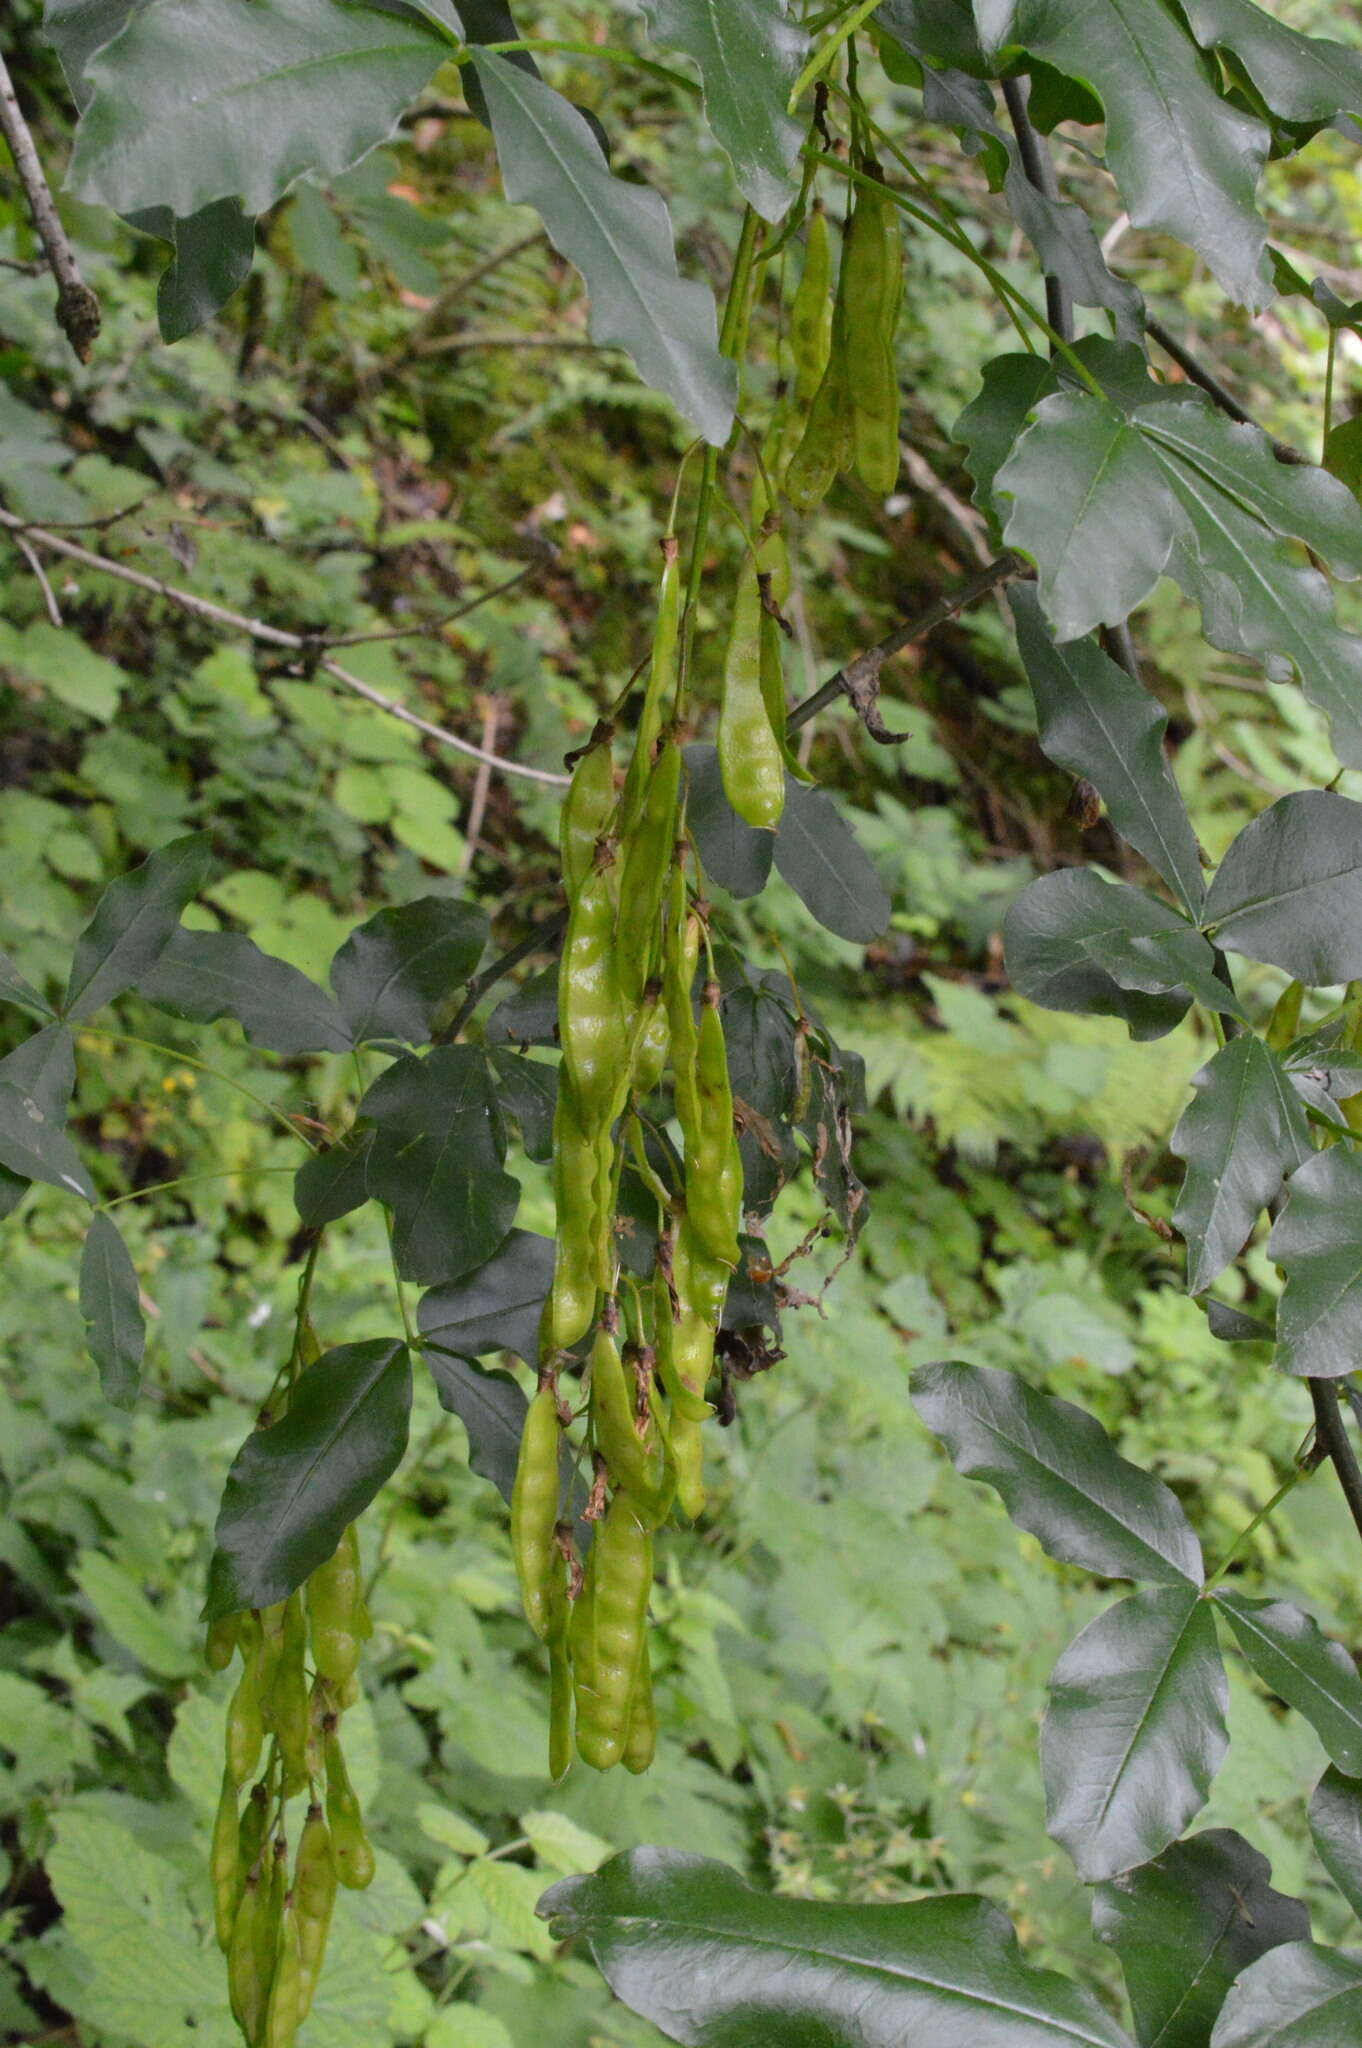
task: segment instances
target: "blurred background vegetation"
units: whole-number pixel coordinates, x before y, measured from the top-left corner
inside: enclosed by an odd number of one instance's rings
[[[717,1451],[712,1512],[666,1546],[658,1593],[662,1754],[646,1780],[547,1782],[542,1660],[518,1616],[500,1498],[469,1470],[462,1428],[419,1388],[411,1457],[365,1529],[376,1625],[354,1770],[382,1847],[373,1890],[344,1898],[345,1924],[304,2039],[327,2048],[635,2048],[661,2038],[614,2005],[586,1962],[554,1951],[532,1905],[550,1878],[642,1841],[705,1851],[803,1897],[885,1899],[977,1888],[1010,1909],[1031,1949],[1118,1997],[1068,1864],[1045,1838],[1034,1747],[1049,1665],[1106,1594],[1056,1565],[942,1462],[905,1399],[909,1365],[946,1354],[1007,1366],[1088,1406],[1172,1484],[1219,1555],[1286,1469],[1308,1420],[1300,1388],[1269,1377],[1255,1346],[1218,1344],[1177,1284],[1180,1255],[1141,1217],[1169,1214],[1177,1175],[1163,1145],[1201,1051],[1189,1027],[1156,1047],[1128,1047],[1117,1028],[1035,1012],[1008,993],[996,934],[1006,902],[1036,871],[1077,858],[1132,859],[1040,754],[1003,612],[988,604],[890,667],[885,712],[907,744],[872,748],[845,710],[818,721],[810,761],[848,805],[896,903],[890,934],[865,954],[822,933],[783,884],[723,912],[740,945],[775,962],[778,946],[869,1074],[860,1156],[875,1214],[825,1301],[787,1318],[788,1359],[749,1388]],[[81,371],[58,334],[14,178],[0,177],[0,495],[32,519],[100,523],[79,539],[213,600],[296,631],[360,632],[437,617],[530,566],[514,590],[441,632],[350,649],[357,674],[469,737],[555,768],[645,654],[661,521],[683,447],[674,421],[617,354],[590,348],[579,284],[499,188],[485,138],[446,73],[389,146],[326,191],[305,183],[267,218],[253,279],[214,327],[168,350],[154,328],[159,245],[78,206],[67,216],[106,315],[93,363]],[[8,1228],[0,1329],[0,2034],[110,2048],[228,2048],[234,2037],[212,1940],[205,1864],[226,1683],[202,1672],[196,1611],[223,1472],[278,1364],[298,1275],[291,1144],[243,1089],[334,1122],[355,1094],[345,1062],[267,1059],[230,1026],[185,1027],[126,1002],[115,1036],[86,1030],[77,1126],[136,1254],[153,1318],[146,1394],[131,1419],[102,1406],[74,1301],[78,1222],[52,1190],[34,1189]],[[51,565],[60,629],[21,553],[0,554],[0,942],[39,984],[55,972],[103,883],[185,828],[210,830],[222,874],[201,914],[313,972],[374,907],[434,892],[472,893],[509,946],[552,901],[556,796],[476,771],[316,676],[105,577]],[[846,485],[796,539],[800,659],[810,684],[988,555],[950,428],[1007,332],[955,253],[914,233],[901,350],[910,442],[901,495],[882,505]],[[1194,612],[1166,588],[1139,623],[1195,824],[1213,857],[1254,808],[1335,770],[1317,714],[1198,640]],[[1278,433],[1317,448],[1326,325],[1305,299],[1246,324],[1185,254],[1129,229],[1074,130],[1059,167],[1098,214],[1113,259]],[[737,226],[729,175],[679,94],[644,73],[563,57],[553,80],[601,118],[622,167],[670,192],[686,265],[721,283]],[[1272,1855],[1277,1885],[1318,1897],[1301,1800],[1323,1765],[1314,1736],[1235,1672],[1232,1756],[1203,1821],[1238,1826]],[[1326,134],[1269,179],[1274,238],[1303,272],[1358,300],[1362,195],[1345,145]],[[1362,1605],[1340,1505],[1327,1485],[1299,1489],[1247,1559],[1261,1590],[1294,1588],[1345,1640],[1362,1638]],[[381,1233],[353,1218],[334,1229],[313,1302],[328,1344],[386,1331],[389,1281]],[[67,102],[32,0],[14,0],[5,51],[55,174],[70,139]],[[954,193],[993,259],[1025,281],[1029,258],[954,137],[912,128],[915,160]],[[523,30],[629,43],[632,9],[523,8]],[[736,524],[716,531],[704,624],[721,620],[738,553]],[[1346,10],[1325,0],[1278,1],[1294,25],[1337,31]],[[778,1223],[784,1252],[817,1217],[796,1195]],[[1340,394],[1352,410],[1362,350],[1343,332]],[[902,133],[917,95],[885,88],[884,119]],[[548,1189],[530,1168],[527,1225],[549,1225]],[[840,1256],[829,1244],[800,1272],[811,1295]],[[1246,1298],[1275,1280],[1251,1250]]]

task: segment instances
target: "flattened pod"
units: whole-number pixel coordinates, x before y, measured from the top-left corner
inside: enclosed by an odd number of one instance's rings
[[[618,1079],[619,1064],[627,1043],[627,1022],[619,980],[615,927],[615,905],[610,874],[595,867],[583,881],[569,919],[560,974],[559,1014],[564,1066],[572,1088],[582,1129],[587,1135],[596,1132],[609,1115]]]
[[[619,971],[625,993],[636,1002],[652,974],[660,943],[660,913],[673,859],[679,811],[681,752],[673,739],[665,740],[649,775],[642,809],[626,846],[621,869],[619,911]]]
[[[770,722],[762,689],[761,625],[762,609],[760,586],[749,565],[740,577],[725,660],[722,702],[718,734],[718,749],[723,786],[730,805],[744,821],[755,828],[774,831],[779,824],[784,804],[784,762],[780,744]]]
[[[626,1769],[634,1775],[640,1775],[650,1767],[656,1752],[658,1726],[653,1692],[649,1651],[645,1641],[631,1708],[629,1730],[622,1760]]]
[[[682,587],[679,543],[673,534],[663,540],[664,560],[649,675],[621,803],[619,830],[622,838],[628,838],[640,812],[655,749],[665,715],[675,691]]]
[[[216,1937],[224,1951],[228,1948],[241,1890],[240,1854],[241,1834],[238,1818],[238,1787],[231,1771],[227,1769],[224,1773],[210,1851],[210,1871],[214,1895]]]

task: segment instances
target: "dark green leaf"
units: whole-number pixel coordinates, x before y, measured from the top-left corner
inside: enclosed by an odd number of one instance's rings
[[[1137,1592],[1108,1609],[1070,1644],[1053,1672],[1041,1746],[1049,1831],[1068,1850],[1085,1882],[1114,1878],[1162,1853],[1201,1809],[1226,1750],[1228,1690],[1211,1613],[1194,1588]]]
[[[1084,355],[1108,396],[1068,390],[1043,399],[994,483],[999,506],[1012,501],[1005,528],[1007,543],[1037,561],[1042,604],[1061,642],[1127,617],[1167,572],[1201,608],[1204,633],[1217,647],[1262,658],[1278,680],[1296,672],[1307,695],[1333,722],[1335,747],[1344,761],[1362,760],[1362,640],[1338,628],[1327,583],[1287,543],[1299,539],[1344,577],[1362,574],[1362,508],[1345,486],[1322,469],[1276,462],[1268,439],[1253,427],[1236,425],[1200,398],[1146,380],[1133,387],[1128,374],[1135,352],[1090,342]]]
[[[1309,1720],[1337,1768],[1354,1776],[1362,1774],[1362,1680],[1345,1648],[1323,1635],[1311,1616],[1288,1602],[1258,1600],[1221,1588],[1216,1601],[1228,1617],[1241,1650],[1264,1684]]]
[[[961,413],[952,431],[952,438],[966,447],[965,465],[975,482],[975,500],[986,510],[993,511],[994,481],[1007,461],[1037,402],[1055,388],[1055,372],[1046,358],[1034,353],[1013,353],[996,357],[984,366],[982,391]]]
[[[425,1354],[443,1408],[457,1417],[468,1435],[470,1469],[493,1483],[508,1503],[511,1497],[528,1403],[518,1384],[505,1372],[487,1371],[468,1359],[432,1350]]]
[[[557,1012],[559,971],[556,965],[540,972],[519,986],[493,1010],[487,1024],[486,1039],[489,1046],[506,1045],[525,1047],[533,1045],[556,1046],[558,1042]]]
[[[520,1052],[494,1046],[489,1052],[502,1110],[519,1124],[525,1151],[531,1159],[547,1164],[553,1158],[553,1134],[558,1092],[558,1069],[546,1063],[532,1060]]]
[[[1328,790],[1295,792],[1278,800],[1244,829],[1232,843],[1212,883],[1204,913],[1221,946],[1276,965],[1308,985],[1324,986],[1362,975],[1362,805]]]
[[[360,1116],[375,1127],[366,1170],[367,1191],[393,1211],[394,1253],[403,1276],[430,1286],[459,1279],[485,1263],[503,1242],[515,1219],[520,1184],[502,1169],[506,1140],[487,1062],[477,1047],[439,1047],[426,1057],[405,1056],[374,1083],[360,1105]]]
[[[1045,625],[1035,592],[1017,584],[1010,595],[1020,651],[1036,703],[1040,745],[1050,760],[1092,783],[1104,800],[1115,828],[1150,862],[1176,892],[1190,916],[1198,917],[1206,893],[1196,836],[1163,750],[1168,715],[1157,701],[1091,640],[1057,645]]]
[[[1115,1016],[1125,1021],[1135,1039],[1156,1039],[1174,1028],[1189,1007],[1190,992],[1178,984],[1176,966],[1154,954],[1135,952],[1139,938],[1185,943],[1182,935],[1197,936],[1170,908],[1128,885],[1103,883],[1088,869],[1069,869],[1041,877],[1024,889],[1009,909],[1003,924],[1008,973],[1017,992],[1046,1008],[1073,1013]],[[1165,991],[1149,992],[1125,985],[1132,971],[1143,979],[1163,979]]]
[[[1126,2048],[1125,2037],[1089,1994],[1059,1975],[1026,1967],[1007,1918],[984,1900],[963,1895],[888,1905],[832,1904],[758,1894],[725,1865],[673,1849],[641,1849],[612,1859],[593,1875],[566,1879],[546,1892],[538,1907],[558,1938],[583,1940],[616,1995],[675,2041],[702,2048],[958,2048]]]
[[[95,1189],[75,1149],[65,1134],[62,1115],[51,1115],[29,1089],[0,1079],[0,1163],[13,1175],[50,1184],[90,1201],[95,1200]]]
[[[1329,472],[1336,477],[1356,496],[1362,495],[1362,415],[1355,414],[1332,428],[1325,446],[1324,461]]]
[[[110,1215],[99,1209],[92,1216],[81,1259],[79,1286],[80,1311],[87,1327],[87,1342],[98,1368],[105,1398],[119,1408],[130,1409],[136,1404],[145,1344],[145,1325],[141,1310],[137,1274],[123,1239]]]
[[[1123,1577],[1166,1585],[1202,1584],[1202,1551],[1178,1500],[1159,1479],[1122,1458],[1098,1421],[1079,1407],[1036,1391],[1010,1372],[956,1362],[918,1367],[910,1381],[914,1404],[929,1428],[943,1440],[959,1472],[995,1486],[1015,1523],[1037,1537],[1049,1555],[1106,1577]]]
[[[1331,1765],[1317,1787],[1309,1805],[1309,1821],[1315,1847],[1330,1876],[1357,1916],[1362,1919],[1362,1780],[1350,1778]]]
[[[1274,1226],[1267,1250],[1287,1275],[1278,1310],[1276,1363],[1282,1370],[1300,1377],[1341,1377],[1355,1370],[1362,1352],[1362,1160],[1347,1145],[1337,1145],[1312,1157],[1289,1181],[1287,1204]]]
[[[685,748],[688,782],[686,824],[694,836],[705,875],[738,899],[759,895],[769,877],[776,846],[774,834],[748,825],[731,807],[724,791],[717,750],[714,746],[697,743]]]
[[[458,899],[429,897],[381,911],[351,933],[333,959],[329,977],[355,1043],[391,1038],[411,1045],[428,1042],[438,1013],[475,971],[488,939],[487,916],[474,905]]]
[[[88,91],[84,79],[85,66],[89,58],[121,32],[140,0],[46,0],[43,19],[43,34],[57,51],[73,95],[80,104]]]
[[[1230,296],[1248,307],[1261,308],[1272,297],[1265,256],[1265,230],[1255,208],[1255,192],[1270,140],[1265,125],[1232,107],[1214,91],[1196,47],[1172,13],[1155,0],[1103,0],[1080,9],[1056,8],[1046,0],[1018,0],[1009,28],[999,39],[1020,45],[1097,90],[1107,116],[1106,155],[1133,225],[1172,233],[1198,253]]]
[[[0,952],[0,1003],[6,1003],[34,1013],[45,1018],[52,1018],[56,1014],[50,1005],[19,971],[7,954]]]
[[[1274,1326],[1218,1300],[1210,1299],[1204,1304],[1211,1334],[1221,1341],[1228,1342],[1257,1341],[1275,1342]]]
[[[1270,109],[1285,120],[1298,123],[1326,122],[1341,110],[1362,111],[1362,51],[1316,36],[1302,34],[1248,0],[1186,0],[1186,12],[1194,35],[1205,49],[1217,48],[1237,58]]]
[[[771,223],[782,219],[794,196],[788,177],[803,141],[803,129],[786,112],[786,104],[808,49],[809,36],[786,16],[785,0],[691,0],[644,0],[644,12],[653,38],[690,56],[700,72],[708,123],[733,164],[739,187],[758,214]]]
[[[212,861],[207,834],[197,833],[181,837],[154,853],[136,869],[112,882],[103,894],[91,920],[77,942],[63,1010],[69,1018],[82,1019],[138,983],[163,953],[176,931],[182,911],[203,886]]]
[[[981,77],[986,69],[970,6],[958,0],[883,0],[874,17],[876,23],[915,56],[931,64]]]
[[[1234,1831],[1207,1830],[1173,1846],[1144,1867],[1098,1889],[1094,1901],[1094,1932],[1115,1948],[1121,1962],[1142,2048],[1208,2048],[1214,2022],[1232,1982],[1246,1967],[1274,1946],[1308,1938],[1311,1924],[1305,1904],[1271,1888],[1269,1862]]]
[[[265,1430],[255,1430],[246,1438],[229,1472],[220,1509],[204,1619],[210,1620],[252,1607],[262,1608],[284,1599],[333,1554],[347,1525],[363,1512],[401,1460],[406,1447],[412,1386],[409,1355],[401,1342],[380,1340],[341,1346],[323,1354],[301,1375],[285,1416]]]
[[[264,212],[302,172],[338,174],[388,134],[446,55],[450,42],[414,16],[362,5],[336,6],[332,0],[148,0],[119,38],[88,60],[85,70],[94,92],[79,129],[71,168],[72,184],[82,195],[126,214],[166,205],[183,220],[220,200],[237,197],[251,216]]]
[[[515,1228],[492,1258],[464,1280],[426,1293],[419,1304],[418,1321],[422,1333],[432,1347],[465,1358],[475,1358],[493,1351],[508,1350],[530,1364],[537,1360],[540,1317],[553,1275],[555,1249],[553,1239]]]
[[[777,869],[824,928],[853,943],[866,944],[881,936],[889,922],[893,904],[873,865],[831,796],[826,791],[806,786],[787,773],[784,810],[775,840],[774,858]]]
[[[353,1042],[343,1019],[330,997],[296,968],[261,951],[252,941],[241,935],[178,929],[149,971],[139,980],[138,991],[146,1000],[178,1017],[207,1023],[228,1015],[240,1022],[252,1045],[283,1054],[347,1051]]]
[[[157,285],[157,316],[162,339],[171,344],[197,331],[220,311],[249,278],[255,255],[255,222],[235,198],[222,198],[187,218],[176,218],[169,208],[146,209],[131,217],[132,225],[172,245],[173,254]]]
[[[1186,1173],[1173,1220],[1188,1243],[1188,1290],[1201,1293],[1241,1251],[1265,1207],[1278,1195],[1283,1179],[1313,1154],[1305,1113],[1278,1059],[1255,1034],[1245,1033],[1229,1041],[1193,1081],[1197,1093],[1173,1133],[1170,1150],[1186,1161]]]
[[[295,1175],[294,1196],[300,1219],[307,1227],[318,1227],[353,1212],[370,1198],[367,1177],[368,1155],[375,1136],[371,1130],[355,1131],[327,1151],[310,1157]]]
[[[64,1126],[76,1077],[74,1041],[67,1027],[55,1023],[32,1034],[0,1062],[0,1085],[7,1085],[33,1100],[44,1119],[56,1127]],[[31,1183],[29,1177],[0,1164],[0,1220],[12,1213]]]
[[[1362,2037],[1362,1964],[1342,1952],[1302,1941],[1274,1948],[1243,1974],[1228,1996],[1212,2037],[1212,2048],[1348,2048]]]
[[[722,446],[732,427],[736,393],[733,367],[718,353],[716,312],[709,288],[679,277],[667,205],[654,191],[613,178],[585,118],[549,86],[485,51],[474,58],[490,111],[508,200],[531,204],[540,215],[555,247],[583,274],[591,298],[593,338],[625,347],[646,383],[665,394],[710,443]]]

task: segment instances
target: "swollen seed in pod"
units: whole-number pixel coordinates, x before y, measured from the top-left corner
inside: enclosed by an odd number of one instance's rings
[[[269,1807],[269,1795],[267,1785],[262,1781],[253,1788],[241,1823],[239,1849],[240,1882],[244,1882],[245,1874],[262,1859],[265,1848]]]
[[[334,1555],[310,1576],[306,1589],[312,1656],[316,1671],[339,1688],[357,1669],[362,1648],[355,1624],[362,1595],[360,1564],[357,1539],[352,1524],[345,1532]]]
[[[293,1884],[293,1900],[297,1921],[301,1966],[301,2018],[310,2010],[325,1953],[338,1882],[330,1835],[320,1805],[314,1801],[309,1809],[298,1847]]]
[[[230,1934],[227,1955],[229,2000],[233,2015],[249,2043],[257,2042],[265,2016],[270,1985],[268,1977],[262,1978],[259,1960],[258,1923],[263,1916],[268,1897],[268,1882],[257,1865],[247,1875]]]
[[[588,1137],[598,1132],[608,1119],[629,1034],[618,970],[613,879],[610,870],[597,867],[584,879],[569,918],[560,972],[559,1018],[564,1070],[571,1088],[581,1129]]]
[[[652,1587],[652,1540],[626,1494],[616,1493],[598,1530],[588,1565],[589,1599],[585,1614],[581,1601],[573,1618],[571,1643],[576,1670],[577,1752],[591,1767],[605,1771],[620,1762],[628,1733],[631,1702],[645,1640],[647,1607]]]
[[[372,1880],[375,1867],[374,1854],[363,1825],[362,1812],[349,1780],[336,1727],[329,1724],[325,1730],[326,1794],[326,1813],[339,1882],[349,1889],[365,1889]]]
[[[690,1231],[703,1250],[726,1267],[736,1267],[740,1256],[738,1236],[742,1218],[743,1175],[733,1120],[733,1102],[717,983],[708,983],[702,1003],[697,1045],[696,1084],[698,1126],[688,1152],[686,1182],[687,1218]]]
[[[284,1795],[291,1796],[302,1790],[308,1781],[308,1745],[310,1729],[310,1701],[305,1669],[307,1630],[302,1594],[295,1592],[286,1603],[281,1650],[274,1668],[270,1697],[271,1717],[284,1767]]]
[[[670,737],[663,744],[649,776],[642,810],[625,847],[621,870],[619,899],[620,975],[625,994],[637,1002],[652,975],[659,950],[661,908],[673,860],[678,820],[682,758],[680,749]]]
[[[648,1650],[646,1640],[631,1704],[629,1730],[622,1758],[625,1768],[634,1775],[640,1775],[649,1768],[655,1757],[658,1729]]]
[[[236,1651],[242,1618],[240,1614],[233,1614],[216,1619],[207,1629],[204,1647],[205,1662],[209,1670],[219,1672],[228,1668]]]
[[[253,1657],[243,1670],[229,1706],[226,1725],[226,1756],[227,1768],[238,1786],[245,1784],[254,1774],[260,1759],[264,1735],[259,1694],[258,1663]]]
[[[286,1902],[280,1927],[274,1975],[267,2009],[262,2048],[293,2048],[302,2015],[302,1969],[298,1923],[291,1905]]]
[[[615,804],[614,769],[609,742],[594,746],[577,764],[562,811],[560,840],[565,889],[570,903],[575,901],[586,878],[595,866],[598,840],[608,826]]]
[[[550,1384],[541,1386],[530,1404],[524,1422],[511,1503],[511,1528],[513,1555],[526,1617],[540,1639],[548,1637],[551,1621],[551,1588],[558,1559],[554,1540],[560,1493],[559,1456],[561,1436],[556,1397]]]
[[[590,1411],[596,1447],[604,1457],[613,1484],[624,1488],[638,1499],[650,1500],[657,1490],[658,1476],[655,1461],[641,1440],[636,1427],[634,1391],[629,1382],[614,1336],[602,1326],[594,1341],[591,1362]]]
[[[772,728],[762,691],[761,625],[763,600],[755,571],[749,562],[739,577],[724,664],[723,691],[718,732],[718,753],[724,792],[731,807],[751,827],[773,831],[779,826],[784,804],[784,761],[778,737]]]
[[[238,1787],[230,1770],[225,1770],[213,1833],[210,1854],[210,1873],[214,1897],[216,1938],[224,1951],[228,1948],[241,1890],[240,1849],[241,1833],[238,1817]]]

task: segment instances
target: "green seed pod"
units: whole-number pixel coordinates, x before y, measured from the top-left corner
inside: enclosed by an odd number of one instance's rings
[[[573,1751],[573,1684],[569,1637],[569,1607],[566,1572],[560,1568],[553,1583],[548,1643],[550,1662],[550,1730],[549,1769],[555,1783],[560,1782],[570,1768]]]
[[[663,540],[664,567],[659,594],[649,675],[620,807],[619,832],[627,841],[641,812],[658,737],[676,689],[677,661],[682,591],[679,543],[673,534]]]
[[[334,1555],[313,1573],[305,1586],[313,1661],[317,1671],[338,1688],[344,1685],[358,1667],[361,1647],[355,1624],[362,1597],[362,1580],[357,1536],[353,1524],[346,1529]]]
[[[735,599],[724,665],[723,694],[718,732],[718,752],[724,790],[731,807],[752,827],[773,831],[779,826],[784,804],[784,761],[778,738],[771,725],[762,691],[762,594],[757,578],[750,565],[742,572]]]
[[[561,1573],[554,1540],[560,1492],[559,1459],[561,1436],[556,1397],[550,1384],[541,1385],[529,1407],[524,1424],[511,1503],[512,1548],[526,1616],[538,1637],[547,1638],[550,1629],[552,1588],[556,1569]]]
[[[302,2015],[302,1970],[298,1922],[292,1907],[286,1904],[280,1929],[274,1974],[267,2008],[262,2048],[293,2048]]]
[[[283,1763],[285,1796],[293,1796],[305,1787],[308,1779],[308,1746],[310,1731],[310,1699],[305,1669],[307,1626],[302,1593],[296,1592],[286,1601],[282,1646],[274,1669],[270,1700],[271,1718]]]
[[[686,1190],[687,1214],[691,1233],[704,1251],[728,1268],[736,1267],[740,1256],[738,1236],[742,1218],[743,1173],[733,1120],[733,1103],[717,983],[706,984],[698,1032],[695,1090],[697,1125],[693,1139],[687,1134]]]
[[[238,1786],[229,1768],[224,1773],[210,1851],[210,1874],[214,1893],[215,1929],[219,1945],[225,1952],[229,1946],[241,1889],[240,1847],[241,1833],[238,1817]]]
[[[650,1656],[645,1642],[631,1705],[629,1730],[622,1758],[625,1768],[634,1775],[640,1775],[650,1767],[656,1752],[658,1725],[652,1686]]]
[[[365,1889],[372,1880],[375,1867],[373,1851],[364,1828],[361,1810],[349,1780],[336,1728],[328,1725],[325,1734],[325,1753],[327,1788],[326,1813],[339,1882],[349,1889]]]
[[[310,2010],[325,1953],[338,1882],[331,1840],[321,1806],[314,1801],[308,1812],[297,1851],[293,1887],[301,1966],[300,2018]]]
[[[652,975],[660,947],[660,913],[672,865],[677,832],[682,761],[681,750],[672,738],[663,743],[647,781],[641,813],[628,839],[621,868],[618,923],[620,978],[625,995],[637,1002]]]
[[[583,880],[569,919],[560,972],[559,1021],[564,1065],[581,1128],[588,1137],[597,1134],[609,1117],[628,1036],[628,1022],[620,986],[612,874],[595,867]]]
[[[219,1672],[228,1668],[236,1651],[242,1618],[239,1613],[217,1618],[206,1630],[204,1649],[205,1662],[209,1670]]]
[[[254,1774],[260,1759],[264,1734],[260,1701],[258,1663],[254,1657],[243,1671],[229,1706],[226,1725],[226,1752],[227,1768],[238,1786],[245,1784]]]
[[[268,1881],[257,1866],[248,1872],[229,1938],[228,1953],[228,1986],[231,2009],[248,2042],[255,2043],[259,2037],[266,2013],[270,1984],[269,1976],[262,1977],[259,1956],[259,1922],[264,1918],[268,1897]]]
[[[571,1644],[576,1674],[577,1746],[583,1762],[604,1771],[620,1761],[628,1734],[633,1691],[645,1639],[647,1606],[652,1586],[652,1541],[627,1494],[616,1494],[598,1530],[587,1568],[588,1585],[572,1619]]]
[[[565,889],[571,904],[575,902],[585,880],[595,866],[598,841],[608,824],[615,805],[614,769],[609,742],[594,745],[576,765],[561,816],[561,851]]]

